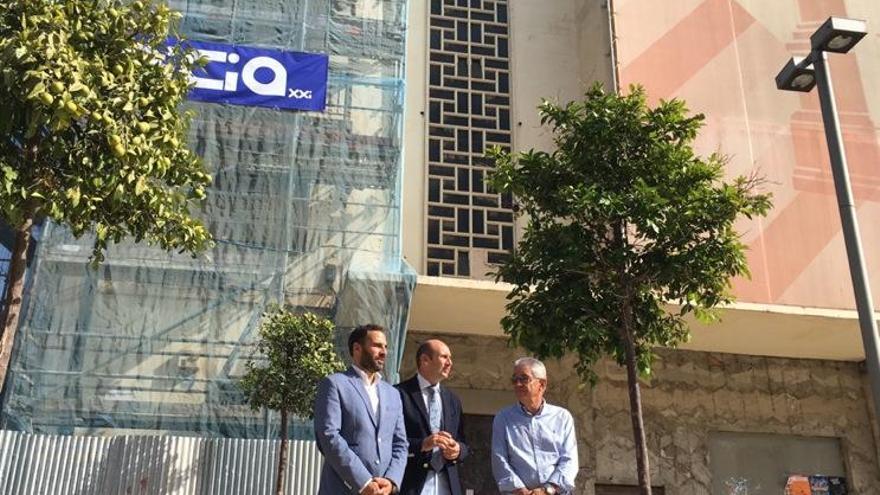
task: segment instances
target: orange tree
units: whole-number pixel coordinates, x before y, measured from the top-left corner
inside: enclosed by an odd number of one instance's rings
[[[45,218],[70,229],[77,238],[90,231],[95,234],[92,261],[101,262],[107,244],[131,236],[166,248],[198,253],[210,245],[212,238],[201,222],[189,215],[192,202],[202,200],[211,179],[198,158],[184,142],[191,116],[178,110],[190,87],[189,74],[198,61],[182,47],[165,48],[167,38],[176,34],[174,26],[179,15],[162,3],[140,0],[131,3],[114,0],[0,0],[0,211],[0,217],[16,231],[5,296],[5,310],[0,347],[0,385],[5,379],[20,313],[27,248],[33,223]]]
[[[257,343],[258,356],[247,361],[247,371],[240,381],[240,385],[253,409],[266,408],[279,411],[281,424],[280,434],[281,446],[279,452],[275,494],[283,495],[284,473],[287,462],[288,433],[288,417],[290,413],[300,418],[309,419],[313,417],[318,382],[326,376],[343,369],[343,364],[334,347],[334,326],[331,321],[311,313],[296,314],[280,307],[273,307],[263,316]]]
[[[691,148],[703,121],[703,115],[689,116],[682,101],[663,101],[655,108],[648,107],[643,89],[634,87],[628,95],[607,93],[595,85],[581,101],[560,105],[544,101],[540,107],[542,122],[553,131],[556,149],[552,152],[530,151],[512,155],[496,149],[491,154],[498,166],[490,181],[496,191],[514,193],[528,224],[513,256],[497,270],[497,278],[513,285],[502,326],[514,342],[542,356],[559,357],[570,351],[579,356],[577,371],[587,382],[596,379],[591,367],[601,356],[609,355],[627,370],[640,493],[650,495],[649,467],[638,377],[649,372],[655,346],[673,347],[689,337],[683,317],[692,312],[703,318],[711,318],[713,307],[731,300],[730,278],[748,272],[743,246],[733,224],[739,216],[764,215],[771,206],[769,195],[754,192],[756,179],[739,177],[727,182],[723,177],[725,160],[716,154],[702,159]],[[667,310],[667,303],[679,304],[676,311]]]

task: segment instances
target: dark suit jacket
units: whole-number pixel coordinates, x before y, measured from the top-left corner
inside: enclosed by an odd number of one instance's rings
[[[427,409],[419,385],[417,375],[396,385],[400,393],[403,406],[406,433],[409,443],[409,451],[406,468],[400,494],[405,495],[419,495],[425,482],[430,466],[431,452],[421,452],[421,446],[425,438],[430,436],[430,425]],[[441,384],[440,391],[442,407],[441,430],[449,432],[460,445],[460,454],[457,460],[447,461],[441,475],[448,475],[452,495],[459,495],[463,493],[457,465],[467,456],[469,451],[464,438],[461,405],[459,398]]]

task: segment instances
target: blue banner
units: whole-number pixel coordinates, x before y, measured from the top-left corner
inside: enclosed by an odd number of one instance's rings
[[[190,99],[208,102],[298,110],[323,111],[325,107],[328,75],[328,55],[286,51],[186,40],[185,44],[197,50],[200,55],[208,60],[207,66],[193,73],[194,86],[189,95]]]

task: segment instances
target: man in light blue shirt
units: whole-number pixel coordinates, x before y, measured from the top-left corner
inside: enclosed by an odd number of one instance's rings
[[[492,444],[492,470],[501,494],[524,495],[545,495],[568,494],[573,491],[578,468],[577,440],[572,416],[566,409],[546,403],[544,399],[547,383],[546,367],[539,360],[532,358],[521,358],[515,362],[512,380],[518,403],[501,410],[494,418]]]

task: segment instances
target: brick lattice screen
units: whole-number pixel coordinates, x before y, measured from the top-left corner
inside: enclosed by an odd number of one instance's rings
[[[508,1],[468,0],[431,0],[428,101],[427,243],[426,274],[431,275],[483,278],[490,264],[501,262],[514,247],[514,219],[512,197],[491,192],[484,181],[493,164],[483,154],[491,146],[511,147],[510,75]]]

